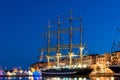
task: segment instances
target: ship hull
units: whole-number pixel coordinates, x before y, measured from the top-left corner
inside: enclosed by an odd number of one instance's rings
[[[71,76],[76,75],[89,75],[93,70],[94,69],[86,68],[78,68],[76,69],[50,69],[42,71],[42,75],[44,76],[48,75],[46,76],[66,76],[73,75]]]
[[[43,70],[42,73],[43,76],[63,76],[72,75],[77,73],[78,72],[72,69],[49,69],[47,70]]]
[[[108,67],[115,73],[120,73],[120,66],[116,65],[112,65]]]
[[[78,71],[77,72],[76,75],[88,75],[94,70],[90,68],[79,68],[74,70]]]

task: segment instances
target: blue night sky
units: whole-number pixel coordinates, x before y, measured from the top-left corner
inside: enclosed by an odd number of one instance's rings
[[[58,14],[61,15],[69,15],[69,12],[72,8],[74,15],[78,16],[82,16],[83,20],[84,35],[84,39],[89,49],[89,53],[99,53],[110,52],[112,45],[113,41],[119,39],[120,39],[119,37],[120,33],[115,28],[120,26],[120,1],[118,0],[0,0],[0,66],[5,66],[8,68],[12,68],[13,66],[17,66],[21,65],[22,67],[26,68],[31,64],[36,62],[39,60],[38,57],[40,53],[36,50],[42,46],[40,45],[45,45],[41,41],[44,37],[40,35],[43,33],[49,19],[54,20]]]

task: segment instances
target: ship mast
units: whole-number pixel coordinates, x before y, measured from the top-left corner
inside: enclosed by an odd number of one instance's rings
[[[72,20],[73,20],[72,16],[72,12],[71,10],[70,20],[69,18],[70,24],[70,32],[69,37],[70,35],[69,47],[70,53],[69,51],[69,56],[70,62],[69,60],[70,69],[72,66],[72,55],[73,57],[72,48]]]
[[[47,60],[48,64],[48,68],[50,68],[50,19],[48,22],[48,31],[47,34],[48,38],[47,42],[48,40],[47,49],[47,54],[48,52],[47,58],[48,62]]]
[[[82,44],[82,31],[83,33],[82,26],[82,18],[80,18],[80,48],[79,46],[80,50],[80,65],[83,65],[82,61],[83,55],[82,57],[84,46]]]
[[[60,16],[57,17],[58,20],[57,25],[58,25],[57,36],[57,52],[56,56],[57,60],[57,68],[59,65],[59,60],[61,56],[60,49]]]
[[[58,24],[57,37],[57,53],[60,53],[60,17],[58,15],[58,20],[57,24]]]

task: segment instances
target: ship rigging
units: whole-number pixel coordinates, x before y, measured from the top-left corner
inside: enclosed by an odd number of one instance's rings
[[[82,36],[83,29],[82,26],[82,18],[80,17],[73,17],[72,15],[72,11],[69,19],[69,27],[63,28],[62,28],[61,24],[63,23],[60,20],[60,16],[57,17],[57,23],[56,21],[57,27],[57,28],[52,30],[51,27],[52,29],[51,25],[52,21],[48,21],[48,25],[47,38],[47,48],[41,49],[43,51],[47,51],[47,55],[46,56],[47,60],[47,64],[46,69],[48,70],[43,71],[43,74],[62,74],[60,73],[55,73],[57,72],[61,72],[63,71],[62,75],[63,74],[67,71],[69,73],[76,74],[74,73],[81,74],[88,74],[94,69],[92,69],[87,65],[83,63],[83,53],[85,52],[83,52],[85,48],[85,45],[83,45]],[[73,32],[79,32],[79,44],[73,44]],[[69,43],[62,44],[61,41],[61,37],[64,37],[60,34],[67,34],[69,38],[68,42],[67,39],[65,40]],[[78,20],[80,22],[79,27],[73,27],[73,20]],[[51,39],[53,37],[57,38],[56,39],[56,43],[58,43],[54,46],[53,47],[53,43],[51,47],[51,41],[52,43]],[[78,49],[79,50],[79,54],[76,54],[74,53],[74,49]],[[77,56],[77,60],[76,62],[74,61],[73,63],[73,60],[75,56]],[[51,59],[57,60],[51,65]],[[63,50],[67,50],[68,51],[67,55],[63,53],[66,52]],[[55,54],[56,55],[51,54],[53,51]],[[45,56],[43,53],[43,52],[41,53]],[[65,37],[67,36],[63,36]],[[55,43],[55,40],[54,41]],[[56,70],[53,70],[54,69]]]
[[[57,17],[57,24],[58,28],[57,26],[57,31],[54,31],[54,34],[57,34],[56,38],[57,36],[57,46],[55,47],[50,47],[51,38],[51,34],[53,33],[50,28],[51,28],[50,21],[48,21],[48,30],[47,34],[48,32],[47,37],[47,42],[48,40],[47,44],[48,42],[47,47],[48,48],[44,49],[44,51],[47,51],[48,55],[47,53],[46,59],[47,57],[48,66],[50,69],[50,59],[52,58],[56,58],[57,60],[57,66],[61,65],[60,64],[60,58],[63,57],[69,57],[69,66],[71,69],[73,64],[72,60],[73,56],[79,56],[80,57],[79,60],[80,58],[78,65],[79,63],[79,66],[83,65],[82,60],[83,54],[84,46],[82,42],[82,31],[83,33],[82,28],[82,18],[81,17],[79,18],[75,18],[78,19],[80,22],[80,28],[73,28],[72,24],[73,26],[72,20],[73,22],[72,12],[71,15],[69,19],[70,24],[70,28],[66,29],[66,31],[62,31],[65,29],[61,29],[60,24],[61,24],[60,20],[60,16]],[[73,29],[75,31],[79,31],[80,33],[80,44],[74,44],[72,43],[73,35]],[[60,38],[61,38],[60,34],[64,33],[62,34],[68,34],[69,31],[69,36],[70,40],[69,38],[69,44],[60,44]],[[65,49],[63,48],[68,49],[69,49],[68,55],[64,55],[61,53],[61,49]],[[79,48],[80,52],[80,54],[79,55],[75,55],[73,52],[73,48]],[[50,56],[50,52],[53,52],[51,51],[56,51],[56,55],[54,56]],[[42,50],[42,54],[43,54],[43,49],[40,50]]]

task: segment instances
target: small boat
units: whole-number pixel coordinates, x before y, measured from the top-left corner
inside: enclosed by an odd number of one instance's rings
[[[115,73],[120,73],[120,64],[119,59],[120,61],[119,57],[120,55],[120,50],[116,51],[111,54],[111,64],[107,66]],[[119,44],[119,46],[120,46],[120,45]]]
[[[120,65],[109,65],[109,68],[115,73],[120,73]]]

